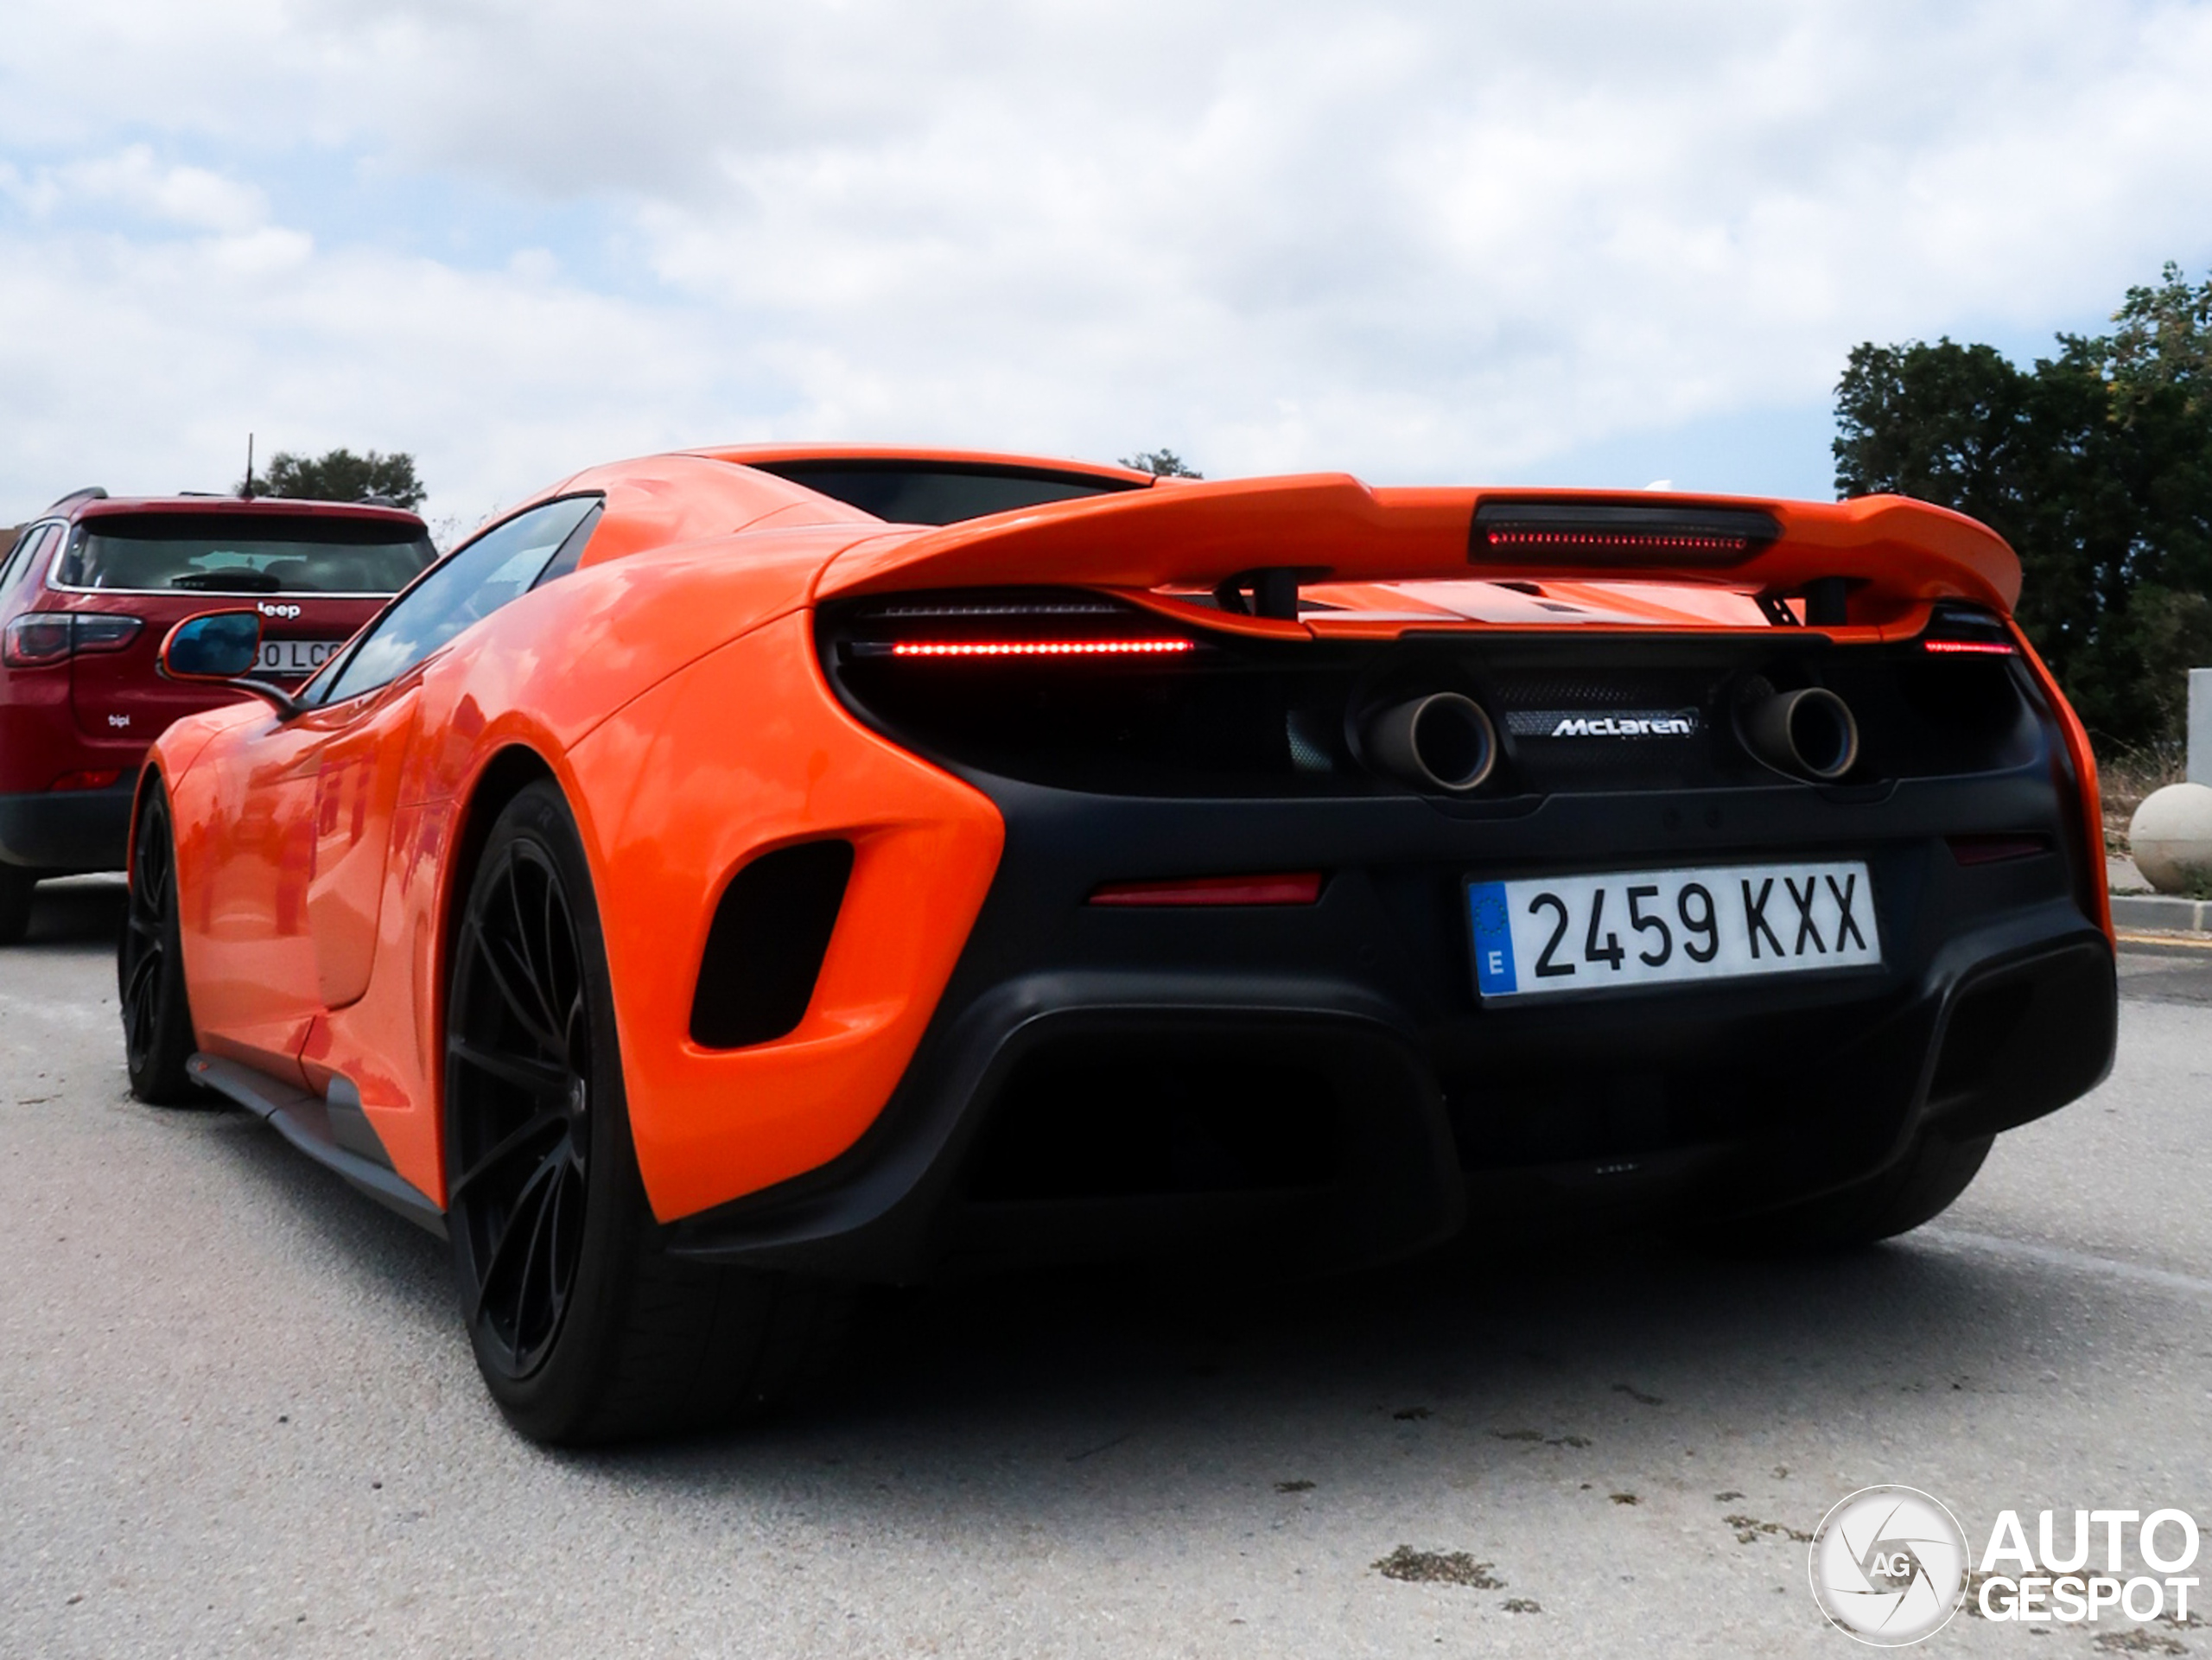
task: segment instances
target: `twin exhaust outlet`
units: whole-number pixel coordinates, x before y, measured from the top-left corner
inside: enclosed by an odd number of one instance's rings
[[[1436,692],[1390,705],[1371,718],[1365,729],[1365,747],[1377,770],[1424,792],[1460,795],[1479,789],[1495,768],[1499,749],[1495,727],[1482,706],[1459,692]],[[1781,693],[1762,678],[1748,683],[1737,707],[1737,730],[1745,747],[1762,762],[1784,773],[1822,782],[1840,779],[1857,764],[1859,734],[1850,707],[1834,692],[1816,686]]]
[[[1471,792],[1486,781],[1495,766],[1498,748],[1494,726],[1482,707],[1464,694],[1439,691],[1391,706],[1370,720],[1366,735],[1368,749],[1379,769],[1420,789],[1458,794]]]

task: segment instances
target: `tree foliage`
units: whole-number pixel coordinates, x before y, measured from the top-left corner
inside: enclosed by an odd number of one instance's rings
[[[372,449],[361,455],[340,447],[315,458],[282,451],[270,457],[264,474],[240,483],[238,493],[252,496],[350,502],[377,499],[410,511],[419,507],[427,493],[417,477],[413,456],[403,451],[385,455]]]
[[[2104,742],[2140,746],[2177,737],[2185,716],[2186,670],[2212,665],[2212,277],[2194,288],[2169,264],[2158,286],[2131,288],[2108,334],[2057,336],[2058,353],[2022,370],[1992,347],[1939,341],[1856,347],[1837,390],[1836,487],[1847,496],[1890,491],[1948,506],[1988,523],[2019,553],[2024,575],[2019,619],[2093,732]]]
[[[1120,464],[1131,468],[1152,474],[1159,477],[1173,477],[1197,480],[1204,478],[1203,474],[1189,466],[1171,448],[1163,448],[1154,451],[1141,451],[1134,456],[1122,458]]]

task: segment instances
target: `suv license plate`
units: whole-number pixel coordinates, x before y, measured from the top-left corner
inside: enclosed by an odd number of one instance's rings
[[[302,676],[321,667],[327,659],[344,646],[344,640],[263,639],[256,671],[264,675]]]
[[[1478,992],[1484,1001],[1881,965],[1881,949],[1867,867],[1862,861],[1662,870],[1468,883],[1465,891],[1472,935]]]

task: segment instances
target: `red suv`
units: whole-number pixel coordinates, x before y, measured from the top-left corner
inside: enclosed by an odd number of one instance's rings
[[[234,692],[164,680],[156,672],[157,648],[171,626],[190,614],[249,596],[264,620],[259,675],[283,684],[303,679],[436,557],[423,520],[412,513],[382,506],[204,497],[113,499],[97,488],[66,497],[22,531],[0,564],[0,943],[20,939],[28,923],[31,891],[41,876],[122,868],[136,773],[149,742],[176,717],[235,697]]]

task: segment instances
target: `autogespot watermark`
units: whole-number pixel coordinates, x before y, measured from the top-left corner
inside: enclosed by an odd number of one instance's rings
[[[2076,1510],[2068,1528],[2061,1511],[2037,1514],[2032,1548],[2019,1511],[1999,1511],[1975,1573],[1964,1530],[1949,1509],[1917,1489],[1886,1485],[1855,1491],[1831,1509],[1813,1536],[1808,1564],[1815,1598],[1826,1616],[1847,1635],[1878,1647],[1917,1644],[1942,1628],[1972,1597],[1975,1612],[1992,1622],[2094,1624],[2104,1615],[2186,1624],[2201,1533],[2193,1515],[2177,1508]],[[2123,1568],[2132,1536],[2134,1556],[2149,1572],[2129,1573]]]
[[[1848,1634],[1877,1646],[1900,1646],[1921,1641],[1948,1622],[1963,1601],[1968,1559],[1964,1533],[1953,1514],[1937,1500],[1916,1488],[1878,1485],[1854,1492],[1832,1508],[1815,1530],[1809,1553],[1809,1570],[1815,1599],[1828,1619]]]

